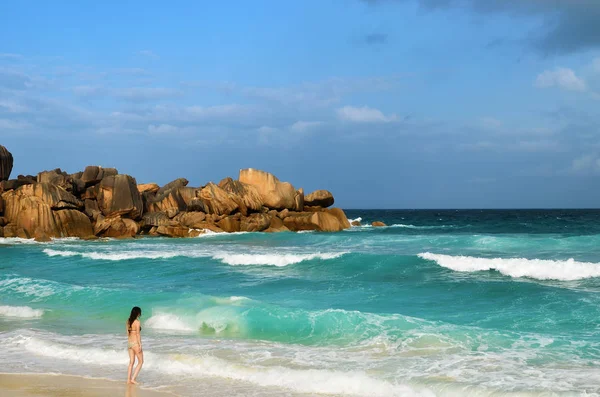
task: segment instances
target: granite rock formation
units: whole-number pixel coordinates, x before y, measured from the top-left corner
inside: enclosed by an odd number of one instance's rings
[[[310,230],[326,232],[340,231],[351,227],[342,209],[328,207],[334,203],[333,194],[323,189],[304,196],[303,188],[297,189],[290,183],[281,181],[271,173],[253,169],[240,170],[238,181],[228,177],[216,184],[211,182],[201,187],[189,187],[187,178],[179,178],[163,186],[153,183],[138,184],[132,176],[121,174],[114,168],[90,166],[71,175],[59,168],[9,180],[14,158],[6,148],[0,145],[0,237],[34,238],[39,241],[47,241],[52,238],[73,237],[88,239],[101,237],[130,238],[143,235],[177,237],[195,237],[208,232],[280,232]]]

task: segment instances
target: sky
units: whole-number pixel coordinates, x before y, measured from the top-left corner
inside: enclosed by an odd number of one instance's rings
[[[15,158],[12,177],[58,168],[73,174],[89,165],[111,166],[143,183],[165,183],[184,176],[193,187],[238,174],[240,169],[251,167],[266,170],[308,192],[318,189],[330,190],[341,208],[600,208],[600,22],[600,0],[394,0],[210,1],[13,1],[0,1],[0,144],[6,146]]]

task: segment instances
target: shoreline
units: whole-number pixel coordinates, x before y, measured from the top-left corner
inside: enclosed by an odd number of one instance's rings
[[[94,397],[103,397],[109,395],[131,397],[167,397],[179,396],[175,392],[167,391],[158,391],[144,388],[139,385],[129,385],[123,382],[102,378],[87,377],[74,375],[43,373],[0,373],[0,394],[4,397],[37,397],[42,396],[54,397],[71,396]]]

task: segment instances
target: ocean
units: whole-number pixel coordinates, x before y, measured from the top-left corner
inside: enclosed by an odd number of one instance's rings
[[[139,378],[145,387],[176,391],[180,395],[244,396],[600,396],[600,210],[346,210],[348,217],[365,223],[383,220],[389,227],[357,227],[338,233],[257,233],[209,234],[193,239],[142,238],[131,240],[84,241],[65,239],[44,243],[14,239],[0,239],[0,372],[57,373],[125,380],[127,365],[125,322],[133,305],[142,307],[142,336],[146,361]]]

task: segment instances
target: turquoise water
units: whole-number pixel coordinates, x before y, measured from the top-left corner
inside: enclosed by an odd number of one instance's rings
[[[59,239],[47,244],[0,238],[0,367],[3,372],[50,372],[120,379],[125,377],[127,358],[124,323],[133,304],[143,308],[142,333],[147,361],[139,379],[149,388],[176,388],[182,395],[197,395],[199,385],[210,395],[354,395],[358,396],[599,395],[600,383],[600,211],[576,211],[346,211],[350,219],[361,217],[365,223],[380,219],[392,226],[383,228],[357,227],[339,233],[213,234],[193,239],[148,238],[124,241],[108,240],[89,242]]]

